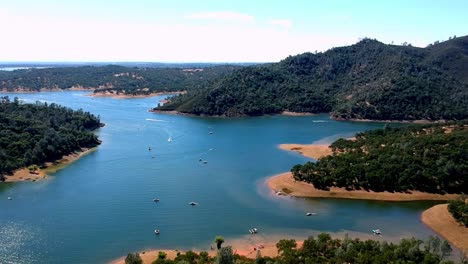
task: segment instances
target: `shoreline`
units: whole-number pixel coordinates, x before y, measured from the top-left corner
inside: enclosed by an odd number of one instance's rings
[[[43,180],[47,178],[51,174],[56,172],[60,170],[79,159],[84,156],[97,150],[97,146],[92,148],[83,148],[79,151],[74,152],[64,156],[60,159],[53,162],[46,162],[44,168],[41,168],[36,171],[31,173],[27,168],[21,168],[17,170],[11,175],[5,175],[5,182],[11,182],[34,181]]]
[[[287,233],[264,234],[250,235],[251,234],[241,236],[236,238],[228,238],[223,244],[223,246],[231,246],[233,250],[233,253],[251,259],[255,259],[256,257],[257,251],[259,251],[263,257],[274,257],[278,256],[278,251],[276,247],[277,242],[282,239],[294,239],[297,244],[297,248],[302,248],[304,239],[305,240],[310,236],[316,237],[323,231],[315,230],[309,230],[301,235],[291,235]],[[388,241],[395,242],[400,240],[400,236],[390,237],[377,237],[370,232],[366,233],[344,230],[336,232],[326,232],[333,238],[344,239],[347,235],[353,238],[358,238],[367,240]],[[186,253],[188,249],[181,250],[173,249],[154,249],[141,250],[137,251],[142,259],[144,264],[151,264],[158,256],[158,252],[161,251],[167,253],[167,259],[175,259],[177,252]],[[208,252],[210,256],[216,256],[218,250],[214,249],[212,250],[209,248],[211,244],[215,249],[215,243],[206,244],[206,249],[200,248],[192,248],[191,250],[197,253],[204,251]],[[106,262],[110,264],[124,264],[126,255]]]
[[[465,256],[468,256],[468,229],[456,221],[450,213],[447,208],[448,204],[440,204],[432,207],[424,211],[421,215],[421,221],[427,226],[445,239],[457,248],[461,250]]]
[[[317,160],[320,158],[330,155],[333,153],[328,144],[279,144],[278,147],[279,148],[286,151],[291,151],[296,152],[306,157],[311,158]]]
[[[373,192],[374,191],[357,190],[349,191],[344,188],[334,187],[330,187],[330,191],[326,191],[317,189],[311,184],[304,182],[294,180],[291,172],[287,172],[281,174],[275,175],[266,179],[265,183],[273,192],[277,193],[278,191],[287,196],[313,198],[332,198],[349,199],[368,200],[391,201],[399,202],[408,201],[445,201],[455,199],[460,195],[458,194],[447,194],[443,195],[439,194],[426,193],[417,191],[413,191],[409,193]]]
[[[137,94],[135,95],[123,93],[115,93],[107,91],[103,93],[102,92],[98,92],[85,95],[87,96],[94,97],[108,97],[118,99],[125,99],[142,98],[146,98],[158,96],[163,95],[177,95],[186,93],[185,91],[167,92],[155,92],[147,94]]]

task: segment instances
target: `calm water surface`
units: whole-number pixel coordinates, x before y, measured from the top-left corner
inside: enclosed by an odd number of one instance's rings
[[[103,143],[93,152],[43,181],[6,184],[0,184],[0,263],[104,263],[133,251],[152,248],[207,249],[216,235],[223,235],[227,241],[245,236],[250,228],[257,227],[263,237],[303,237],[320,231],[368,235],[371,229],[381,228],[386,239],[395,240],[407,236],[425,237],[434,234],[419,221],[420,213],[432,204],[423,202],[400,203],[325,199],[300,199],[274,196],[264,185],[265,177],[287,171],[294,165],[309,160],[299,155],[279,150],[276,146],[281,143],[296,143],[329,142],[339,137],[348,137],[359,131],[382,127],[382,123],[335,122],[325,115],[305,117],[270,116],[266,117],[226,119],[216,118],[199,118],[157,114],[146,112],[164,97],[128,99],[95,98],[84,96],[85,92],[60,92],[56,93],[22,94],[11,95],[29,102],[42,101],[53,102],[76,109],[81,108],[100,116],[106,126],[97,132]],[[304,212],[317,212],[317,216],[305,217]],[[156,237],[152,231],[156,228],[161,229],[161,235]],[[193,200],[200,205],[192,207],[187,204]],[[161,198],[158,204],[151,200],[156,197]],[[10,195],[14,200],[7,200]],[[209,163],[203,164],[200,159]]]

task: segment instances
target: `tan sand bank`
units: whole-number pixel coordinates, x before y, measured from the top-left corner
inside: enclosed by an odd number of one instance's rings
[[[145,94],[141,94],[135,95],[123,93],[116,93],[108,91],[104,91],[106,92],[98,92],[90,94],[88,94],[88,96],[95,97],[109,97],[119,99],[143,98],[145,98],[163,95],[168,95],[172,94],[176,95],[185,93],[184,91],[170,92],[160,92]]]
[[[439,200],[441,201],[455,199],[460,195],[454,194],[450,194],[444,195],[427,193],[415,191],[407,193],[376,192],[363,190],[349,191],[343,188],[331,187],[329,191],[326,191],[317,189],[311,184],[304,182],[294,180],[292,173],[288,172],[268,178],[266,182],[270,189],[276,192],[279,191],[286,195],[297,197],[324,198],[335,198],[356,199],[371,200],[394,201],[407,201],[430,200]]]
[[[468,255],[468,228],[465,227],[457,222],[450,213],[447,208],[448,204],[440,204],[432,207],[426,210],[422,213],[421,218],[422,222],[439,234],[448,241],[456,247],[462,250],[467,257]]]
[[[327,144],[312,144],[308,145],[302,144],[280,144],[279,147],[280,149],[288,151],[294,151],[299,153],[307,157],[315,159],[318,159],[322,157],[327,156],[332,154],[332,151]]]
[[[84,147],[81,151],[72,153],[68,155],[64,156],[59,160],[55,162],[49,162],[45,164],[46,167],[38,170],[34,172],[30,172],[27,168],[23,168],[16,171],[11,176],[5,175],[5,182],[30,181],[34,181],[44,179],[47,177],[47,174],[53,173],[65,167],[69,164],[77,160],[83,156],[92,152],[97,149],[95,148],[88,149]]]

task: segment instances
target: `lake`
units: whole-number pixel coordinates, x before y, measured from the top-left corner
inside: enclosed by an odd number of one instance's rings
[[[422,224],[419,218],[422,211],[431,206],[433,202],[389,202],[277,197],[263,184],[266,177],[287,171],[294,165],[310,160],[298,154],[279,150],[276,145],[283,143],[329,142],[340,137],[349,137],[360,131],[383,127],[383,123],[340,122],[329,119],[328,115],[294,117],[270,116],[251,118],[204,118],[149,113],[148,109],[154,107],[164,96],[149,98],[127,99],[98,98],[85,96],[86,92],[52,92],[31,94],[9,94],[12,99],[15,95],[26,102],[53,102],[76,109],[80,108],[98,115],[106,125],[97,132],[103,143],[93,152],[40,182],[0,183],[0,263],[104,263],[134,251],[156,248],[199,249],[207,250],[216,235],[224,236],[227,244],[232,240],[248,236],[248,229],[255,227],[259,229],[258,236],[263,238],[302,237],[321,231],[340,234],[348,233],[352,236],[371,237],[371,229],[381,228],[384,238],[394,241],[404,237],[413,236],[423,239],[435,234]],[[317,212],[316,216],[306,217],[304,212]],[[156,227],[162,231],[159,236],[153,235]],[[189,206],[190,201],[198,202],[198,206]],[[154,203],[152,198],[159,198],[160,202]]]

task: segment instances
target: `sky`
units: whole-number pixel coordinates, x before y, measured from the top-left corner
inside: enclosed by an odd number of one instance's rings
[[[127,61],[150,62],[276,62],[288,56],[307,52],[324,51],[334,47],[350,45],[365,37],[376,39],[382,42],[398,44],[407,42],[415,46],[424,47],[437,40],[442,41],[450,37],[468,35],[468,0],[394,0],[390,1],[340,0],[317,1],[311,0],[233,0],[229,1],[217,0],[69,0],[0,0],[0,62],[22,61],[73,62],[120,62]]]

